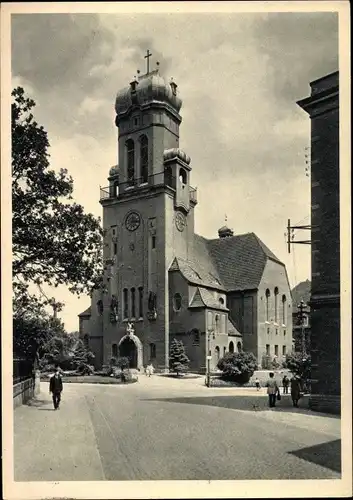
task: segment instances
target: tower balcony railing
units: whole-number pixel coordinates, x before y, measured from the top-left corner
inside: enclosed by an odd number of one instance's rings
[[[178,178],[172,177],[163,172],[148,176],[148,179],[144,178],[136,178],[123,182],[117,181],[106,187],[100,187],[100,200],[104,200],[117,198],[123,194],[126,194],[130,192],[135,192],[151,186],[157,187],[158,186],[167,186],[175,190],[178,183],[182,182]],[[197,203],[197,188],[189,187],[189,199],[195,203]]]

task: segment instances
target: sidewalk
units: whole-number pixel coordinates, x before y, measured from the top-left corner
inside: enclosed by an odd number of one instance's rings
[[[28,404],[17,408],[14,412],[14,481],[42,481],[44,476],[47,481],[57,480],[58,477],[65,477],[67,481],[81,480],[84,476],[89,480],[103,480],[104,476],[95,436],[85,399],[77,396],[74,388],[67,384],[63,394],[63,402],[59,411],[54,411],[51,397],[48,392],[49,383],[42,382],[40,394]]]

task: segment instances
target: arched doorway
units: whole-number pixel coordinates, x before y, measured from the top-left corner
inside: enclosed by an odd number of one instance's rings
[[[130,363],[130,368],[137,368],[137,347],[134,341],[129,336],[125,336],[125,337],[122,341],[119,346],[119,356],[122,357],[126,357],[129,359]]]
[[[132,334],[127,334],[120,339],[119,346],[119,357],[127,357],[130,361],[130,368],[134,369],[134,368],[139,370],[143,369],[143,348],[142,344],[140,340],[136,335]]]
[[[238,342],[237,345],[237,351],[240,353],[242,351],[242,347],[241,342]]]
[[[234,353],[234,343],[231,341],[229,344],[229,351],[230,353]]]

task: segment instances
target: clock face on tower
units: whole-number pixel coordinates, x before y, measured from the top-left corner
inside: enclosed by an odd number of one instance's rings
[[[125,221],[125,225],[126,229],[130,231],[134,231],[139,227],[141,220],[140,216],[138,213],[134,212],[130,212],[126,217]]]
[[[175,223],[178,230],[182,232],[184,229],[186,225],[186,219],[183,213],[179,212],[177,212],[175,216]]]

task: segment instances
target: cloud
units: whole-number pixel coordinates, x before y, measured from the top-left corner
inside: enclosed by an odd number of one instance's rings
[[[199,203],[195,210],[197,232],[208,237],[217,237],[217,229],[223,224],[225,212],[236,233],[254,231],[287,265],[291,280],[305,279],[309,274],[310,254],[308,247],[295,250],[300,267],[286,253],[284,233],[288,218],[295,222],[308,217],[310,208],[310,185],[305,173],[304,149],[309,143],[310,119],[295,103],[309,94],[309,82],[338,68],[338,17],[331,13],[309,14],[284,13],[278,14],[149,14],[14,15],[12,23],[12,60],[13,84],[20,82],[37,102],[35,110],[36,119],[47,129],[51,146],[51,161],[54,168],[65,166],[74,177],[76,199],[90,212],[100,216],[99,185],[106,186],[109,167],[117,162],[117,130],[114,124],[114,104],[117,91],[127,86],[138,70],[144,73],[146,66],[145,56],[147,48],[152,52],[151,69],[159,60],[161,73],[168,79],[173,76],[183,101],[180,145],[192,158],[191,184],[198,187]],[[77,322],[70,309],[66,316],[73,330]]]

